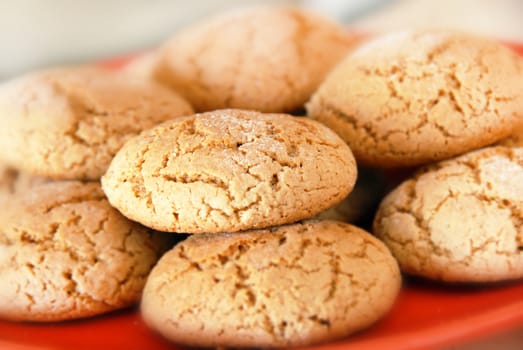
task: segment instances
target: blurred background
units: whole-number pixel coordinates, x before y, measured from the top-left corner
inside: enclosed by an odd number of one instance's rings
[[[523,42],[523,1],[517,0],[325,0],[267,0],[263,1],[229,0],[204,1],[200,0],[76,0],[0,0],[0,7],[0,80],[43,66],[81,62],[147,50],[160,44],[179,28],[221,10],[251,4],[293,4],[315,9],[357,30],[376,32],[408,28],[441,27],[461,29],[511,41]]]

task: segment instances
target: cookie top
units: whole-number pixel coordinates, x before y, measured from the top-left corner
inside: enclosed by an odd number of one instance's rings
[[[158,79],[178,91],[191,102],[197,111],[201,112],[224,108],[250,109],[265,112],[290,112],[301,108],[321,82],[330,69],[342,59],[357,40],[346,32],[345,28],[313,13],[290,7],[256,7],[226,13],[194,25],[178,33],[163,47],[156,75]]]
[[[0,86],[0,159],[15,168],[24,170],[32,174],[64,179],[98,179],[105,171],[115,153],[126,140],[143,130],[164,121],[179,116],[192,113],[192,109],[187,102],[170,90],[152,82],[141,79],[135,79],[117,72],[90,66],[80,66],[54,69],[32,73],[4,84]]]
[[[0,214],[0,319],[38,321],[57,321],[91,316],[131,305],[139,300],[147,275],[163,251],[169,248],[169,235],[152,233],[145,228],[126,219],[108,204],[98,183],[56,182],[35,186],[11,199],[9,205],[2,208]]]
[[[493,143],[509,135],[523,121],[523,59],[509,49],[495,42],[465,34],[447,31],[423,31],[390,34],[362,45],[336,67],[321,86],[307,105],[308,115],[332,128],[349,144],[359,164],[382,167],[411,166],[452,157]]]
[[[335,133],[321,124],[311,120],[280,114],[264,114],[252,111],[232,110],[220,110],[176,119],[146,131],[130,141],[118,152],[102,180],[103,188],[111,203],[126,216],[147,226],[163,231],[193,233],[210,233],[234,231],[265,227],[292,222],[313,216],[344,198],[353,187],[357,171],[354,159],[349,148]]]
[[[296,224],[264,230],[233,234],[193,235],[165,254],[152,271],[147,281],[142,300],[142,312],[147,323],[170,340],[195,346],[212,347],[268,347],[301,346],[341,338],[370,325],[383,316],[392,306],[401,284],[401,278],[397,264],[386,247],[372,235],[351,225],[333,221],[310,221]]]
[[[397,259],[404,272],[438,280],[461,282],[479,282],[523,278],[523,231],[521,225],[523,221],[523,148],[494,147],[473,152],[457,158],[428,166],[411,179],[404,182],[384,199],[380,206],[374,222],[374,233],[387,244]]]

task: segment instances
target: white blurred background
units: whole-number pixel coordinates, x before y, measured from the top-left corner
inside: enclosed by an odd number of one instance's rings
[[[0,0],[0,80],[43,66],[80,62],[146,50],[159,44],[182,26],[221,10],[244,5],[261,3],[268,4],[274,3],[297,4],[318,10],[354,28],[373,32],[407,28],[434,27],[448,27],[467,30],[512,41],[523,41],[523,1],[517,0],[326,0],[267,0],[263,1],[229,0],[210,1],[194,0]]]

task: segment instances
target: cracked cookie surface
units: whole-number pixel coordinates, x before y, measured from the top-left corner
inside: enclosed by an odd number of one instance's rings
[[[0,319],[46,322],[73,319],[96,315],[129,306],[139,301],[146,278],[152,267],[163,252],[172,247],[170,235],[154,233],[143,227],[126,219],[109,205],[98,183],[67,182],[63,181],[34,186],[28,191],[17,193],[0,212],[0,291]]]
[[[343,58],[358,39],[353,37],[341,26],[315,14],[291,7],[259,7],[230,12],[196,24],[176,34],[162,49],[160,61],[156,70],[156,77],[165,84],[171,86],[189,100],[198,112],[226,108],[250,109],[265,112],[290,112],[301,108],[334,65]]]
[[[491,144],[509,135],[523,121],[523,59],[509,49],[497,43],[465,34],[442,31],[424,31],[395,33],[369,42],[353,52],[331,72],[307,105],[309,116],[324,123],[337,132],[349,144],[359,164],[382,167],[411,166],[448,158]]]
[[[401,286],[401,278],[397,264],[386,247],[373,236],[354,226],[339,221],[311,221],[263,230],[240,233],[191,236],[163,256],[153,270],[147,281],[142,300],[142,312],[148,324],[172,341],[203,347],[277,347],[306,345],[340,338],[369,326],[380,318],[391,308]]]
[[[470,153],[460,157],[425,167],[410,179],[404,182],[386,197],[381,204],[374,222],[374,233],[387,244],[397,259],[404,272],[437,280],[460,282],[480,282],[523,278],[523,148],[492,147]]]
[[[192,113],[192,109],[186,101],[168,89],[152,82],[134,78],[101,68],[86,66],[53,69],[32,73],[4,84],[0,88],[0,157],[5,163],[33,174],[63,179],[98,179],[106,170],[113,156],[126,140],[143,130],[175,117]]]
[[[102,181],[103,188],[111,203],[126,216],[147,226],[163,231],[187,233],[210,233],[236,231],[288,223],[311,217],[343,199],[351,190],[355,182],[357,170],[350,148],[332,131],[316,121],[282,114],[265,114],[251,111],[233,110],[220,110],[177,119],[148,130],[131,140],[117,153]]]

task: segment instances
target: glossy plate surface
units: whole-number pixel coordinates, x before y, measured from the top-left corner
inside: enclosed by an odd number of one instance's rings
[[[312,347],[309,349],[357,349],[361,350],[399,348],[404,349],[417,349],[432,348],[466,341],[523,325],[523,281],[513,283],[482,286],[443,286],[415,279],[407,279],[404,284],[403,289],[393,310],[388,316],[369,329],[344,340]],[[147,329],[140,318],[138,311],[133,309],[86,320],[51,324],[35,324],[0,322],[0,349],[26,350],[47,349],[144,349],[155,350],[184,348],[178,345],[168,343]],[[105,62],[104,65],[117,68],[127,62],[129,57]],[[509,44],[518,52],[523,55],[523,45]]]

